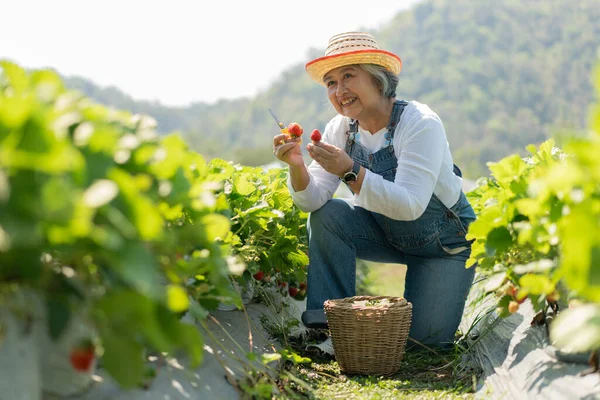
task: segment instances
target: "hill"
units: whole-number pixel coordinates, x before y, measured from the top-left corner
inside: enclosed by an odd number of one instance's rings
[[[588,105],[594,100],[589,77],[600,47],[600,8],[596,0],[532,0],[525,2],[517,0],[427,0],[399,13],[388,23],[372,31],[382,47],[400,55],[403,65],[398,91],[400,98],[417,100],[430,106],[444,121],[455,160],[462,168],[466,177],[474,178],[487,172],[485,163],[515,152],[522,152],[528,143],[538,144],[550,136],[560,137],[562,129],[581,130],[586,124]],[[308,78],[301,63],[284,71],[272,85],[255,97],[220,101],[213,104],[197,103],[181,108],[167,107],[158,103],[137,101],[115,88],[101,88],[84,78],[65,78],[68,85],[105,104],[154,116],[162,132],[181,131],[191,146],[208,157],[223,157],[249,165],[257,165],[272,161],[270,139],[277,131],[266,108],[273,107],[285,122],[297,121],[307,129],[321,128],[336,113],[329,104],[323,89]],[[323,49],[311,49],[306,56],[307,61],[323,54]],[[242,75],[238,79],[253,79]]]

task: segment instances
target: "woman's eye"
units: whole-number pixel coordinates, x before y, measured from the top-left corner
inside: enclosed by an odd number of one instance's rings
[[[344,79],[346,79],[351,77],[353,76],[349,73],[345,73],[347,74],[344,74]]]
[[[326,84],[327,87],[329,87],[333,85],[335,83],[332,81],[328,81]]]

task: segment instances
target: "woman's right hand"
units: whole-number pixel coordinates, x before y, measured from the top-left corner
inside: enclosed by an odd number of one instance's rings
[[[304,162],[300,146],[301,142],[301,138],[297,137],[290,138],[290,136],[284,133],[276,135],[273,139],[273,152],[276,158],[284,162],[293,167],[299,167],[304,165]]]

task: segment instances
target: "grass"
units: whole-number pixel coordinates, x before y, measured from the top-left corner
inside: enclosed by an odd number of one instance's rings
[[[304,385],[295,385],[295,393],[293,398],[324,399],[468,399],[474,398],[477,375],[479,371],[463,361],[464,349],[459,346],[443,353],[421,348],[406,352],[398,372],[391,377],[373,376],[349,376],[341,371],[335,359],[313,348],[307,351],[307,344],[321,342],[327,338],[328,330],[310,330],[306,337],[294,338],[287,337],[283,344],[301,356],[310,358],[312,362],[305,364],[288,364],[287,369],[292,376],[304,382]],[[405,267],[397,264],[386,264],[366,263],[359,267],[357,292],[361,294],[403,296]]]

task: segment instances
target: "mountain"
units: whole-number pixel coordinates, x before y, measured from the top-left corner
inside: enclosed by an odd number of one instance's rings
[[[466,177],[473,178],[487,173],[485,163],[515,152],[523,153],[526,144],[538,144],[550,136],[560,138],[563,131],[582,131],[586,125],[588,106],[592,101],[591,71],[600,53],[600,7],[597,0],[527,0],[426,0],[418,3],[408,10],[400,12],[388,23],[372,31],[381,47],[399,55],[404,62],[398,89],[399,98],[427,103],[443,119],[456,163],[460,165]],[[192,147],[208,157],[220,157],[251,165],[272,162],[271,137],[278,132],[267,110],[271,106],[285,122],[298,121],[306,130],[321,129],[335,113],[322,87],[310,81],[301,63],[284,71],[272,85],[255,97],[220,101],[213,104],[195,103],[185,107],[167,107],[155,102],[136,101],[114,87],[102,88],[83,78],[65,77],[66,84],[105,104],[132,111],[149,114],[156,118],[161,132],[180,131]],[[306,56],[306,61],[323,55],[324,49],[311,49]]]

